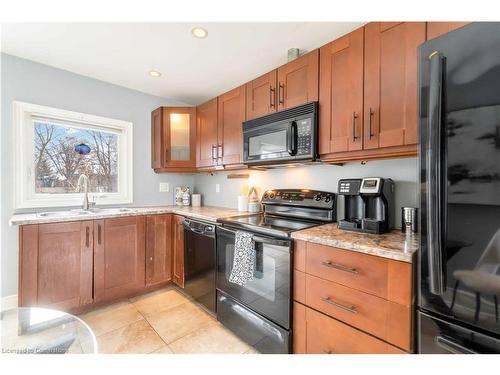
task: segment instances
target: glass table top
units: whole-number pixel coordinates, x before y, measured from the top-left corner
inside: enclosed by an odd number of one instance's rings
[[[70,314],[54,310],[41,308],[16,308],[0,312],[0,345],[2,354],[97,354],[97,344],[95,336],[89,326],[80,319]]]

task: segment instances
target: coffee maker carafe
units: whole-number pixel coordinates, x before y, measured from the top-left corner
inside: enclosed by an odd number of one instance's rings
[[[363,179],[342,179],[339,181],[338,194],[344,196],[344,219],[338,220],[338,227],[342,229],[369,233],[378,234],[384,233],[393,228],[394,222],[393,216],[394,192],[394,183],[392,179],[376,178],[365,178]]]

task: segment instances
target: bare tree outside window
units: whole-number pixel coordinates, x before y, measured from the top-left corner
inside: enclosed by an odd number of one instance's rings
[[[118,135],[109,132],[87,129],[75,128],[55,122],[33,120],[35,141],[35,148],[34,152],[36,193],[74,193],[80,175],[85,174],[90,178],[90,192],[118,192]],[[91,148],[91,152],[87,155],[81,155],[74,151],[74,147],[82,142]]]

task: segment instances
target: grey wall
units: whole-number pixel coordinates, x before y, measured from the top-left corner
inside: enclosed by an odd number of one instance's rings
[[[258,187],[259,197],[265,189],[276,188],[305,188],[328,191],[337,192],[338,180],[342,178],[378,177],[392,178],[395,182],[395,205],[396,225],[400,226],[400,207],[405,206],[417,207],[417,158],[406,158],[391,160],[372,161],[364,165],[357,163],[347,163],[342,166],[326,165],[319,165],[303,167],[278,169],[263,171],[249,171],[250,179],[227,179],[227,175],[232,172],[218,172],[213,175],[207,174],[200,174],[195,176],[195,192],[202,194],[202,201],[204,205],[220,206],[236,208],[240,184],[247,184]],[[220,184],[220,193],[215,193],[215,184]],[[344,214],[340,210],[339,215]]]
[[[370,162],[364,166],[359,163],[349,163],[343,166],[322,165],[264,171],[250,171],[250,180],[227,180],[228,172],[219,172],[213,175],[205,174],[192,175],[170,174],[156,175],[149,166],[150,160],[150,111],[161,105],[183,105],[175,101],[153,96],[8,55],[2,53],[1,58],[1,179],[0,221],[1,241],[1,297],[17,294],[18,246],[17,227],[9,227],[8,221],[13,213],[13,154],[12,102],[16,100],[129,121],[134,124],[134,206],[165,205],[173,203],[173,187],[180,185],[194,186],[195,190],[203,195],[203,204],[235,208],[240,185],[244,183],[258,187],[259,195],[267,188],[309,188],[336,192],[339,178],[377,176],[393,178],[396,182],[396,224],[400,221],[399,206],[417,206],[417,162],[415,158]],[[170,182],[171,193],[158,193],[158,182]],[[215,184],[221,184],[220,194],[215,192]]]
[[[162,205],[173,204],[173,186],[184,185],[193,186],[193,176],[178,174],[155,174],[150,167],[150,112],[160,105],[184,105],[179,102],[149,95],[23,59],[2,53],[1,58],[1,170],[2,174],[1,201],[1,297],[17,294],[18,246],[17,227],[9,227],[8,221],[13,213],[13,145],[12,104],[14,100],[129,121],[133,123],[134,149],[134,206]],[[171,193],[159,193],[159,182],[170,182]]]

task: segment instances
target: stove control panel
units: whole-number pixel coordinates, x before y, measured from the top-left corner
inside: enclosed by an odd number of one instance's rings
[[[305,189],[273,189],[265,192],[262,197],[262,204],[288,205],[295,206],[318,208],[333,209],[335,206],[336,201],[334,193],[328,192]]]

